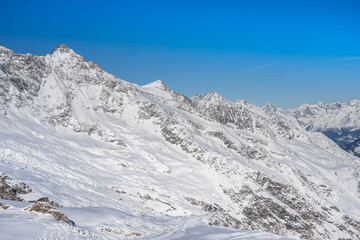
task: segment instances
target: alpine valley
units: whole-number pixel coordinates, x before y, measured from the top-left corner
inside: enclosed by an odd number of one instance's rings
[[[123,81],[104,71],[93,62],[89,62],[64,45],[59,45],[50,55],[40,56],[18,54],[4,47],[0,47],[0,239],[360,239],[360,159],[339,147],[334,141],[342,145],[359,143],[359,100],[343,104],[329,104],[305,105],[293,110],[280,110],[268,104],[263,109],[243,101],[230,102],[214,92],[189,98],[168,88],[161,80],[142,86]],[[346,145],[354,151],[360,147]]]
[[[283,117],[286,115],[295,118],[306,130],[314,132],[321,132],[338,144],[340,147],[356,156],[360,157],[360,99],[358,99],[343,103],[328,103],[320,102],[314,105],[304,104],[297,108],[296,109],[286,110],[274,107],[270,102],[262,108],[264,111],[271,114],[275,114]]]

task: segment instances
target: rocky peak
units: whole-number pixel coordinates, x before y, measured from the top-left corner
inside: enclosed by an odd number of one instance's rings
[[[344,103],[350,106],[359,107],[360,107],[360,99],[354,99],[356,100],[352,100],[347,103]]]
[[[167,88],[163,81],[161,80],[157,80],[155,81],[150,83],[144,86],[145,87],[150,87],[157,88],[162,90],[166,90]]]
[[[4,53],[6,54],[15,53],[9,49],[2,46],[0,46],[0,54]]]
[[[53,59],[62,60],[60,61],[67,59],[66,61],[75,62],[86,62],[84,58],[68,47],[64,44],[61,44],[52,51],[51,56]]]
[[[52,54],[56,52],[67,53],[74,52],[73,50],[69,48],[64,44],[61,44],[55,48],[52,52]]]
[[[228,102],[228,100],[227,100],[218,94],[219,93],[214,92],[210,92],[206,94],[201,100],[201,101],[206,102],[218,103],[223,102]]]
[[[323,102],[319,102],[313,106],[310,107],[315,108],[323,109],[327,111],[328,110],[335,110],[340,109],[342,108],[342,104],[340,102],[332,103]]]
[[[314,113],[312,111],[311,107],[308,105],[306,105],[304,110],[304,114],[309,115],[314,115]]]
[[[275,113],[277,109],[271,102],[269,102],[265,105],[264,105],[262,109],[263,109],[265,113]]]
[[[101,69],[97,67],[97,65],[92,62],[86,62],[84,58],[65,45],[61,44],[52,51],[51,55],[48,56],[52,63],[52,67],[55,68],[61,72],[65,72],[69,73],[69,69],[77,70],[73,73],[77,75],[84,75],[82,76],[89,75],[88,69],[96,69],[101,70]]]
[[[191,99],[193,101],[199,101],[205,96],[203,96],[200,94],[196,94],[192,96]]]

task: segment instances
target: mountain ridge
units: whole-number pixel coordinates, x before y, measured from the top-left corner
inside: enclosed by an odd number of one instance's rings
[[[86,232],[88,238],[94,235],[109,239],[126,238],[139,234],[139,238],[154,238],[164,234],[179,231],[178,226],[194,218],[205,225],[229,227],[234,229],[255,230],[301,239],[331,239],[346,238],[355,239],[360,236],[360,215],[353,209],[360,209],[359,160],[341,149],[322,134],[307,132],[297,123],[281,116],[270,116],[260,108],[242,101],[232,102],[225,100],[218,94],[212,93],[203,102],[203,97],[189,98],[166,87],[161,80],[142,86],[126,82],[108,73],[62,46],[49,55],[38,57],[31,55],[0,53],[0,100],[1,105],[0,124],[0,136],[1,170],[10,178],[23,182],[32,188],[32,193],[16,194],[28,203],[41,197],[47,197],[61,205],[71,221],[75,219],[73,228]],[[104,213],[104,208],[112,210],[106,214],[117,223],[106,221],[89,226],[77,213],[88,214],[90,206]],[[137,225],[126,214],[143,222],[148,228]],[[4,180],[9,189],[16,189],[11,183]],[[6,201],[15,211],[17,204]],[[169,223],[176,220],[175,226]]]

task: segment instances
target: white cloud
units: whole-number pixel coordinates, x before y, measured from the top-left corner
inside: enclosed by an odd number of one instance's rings
[[[281,62],[272,62],[274,63],[265,64],[252,68],[247,70],[246,72],[250,72],[258,70],[269,67],[279,64]]]
[[[337,58],[336,60],[346,61],[347,60],[360,60],[360,56],[348,56],[350,57]]]

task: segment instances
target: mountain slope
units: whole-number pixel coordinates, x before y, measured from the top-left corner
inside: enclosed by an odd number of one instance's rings
[[[9,208],[0,211],[9,212],[6,219],[20,212],[16,209],[27,209],[26,216],[33,217],[42,212],[68,223],[55,223],[64,231],[57,235],[79,233],[78,238],[147,238],[172,239],[181,238],[181,232],[194,233],[192,229],[203,229],[204,233],[223,231],[233,234],[253,236],[251,232],[232,232],[226,229],[203,227],[207,225],[213,225],[245,230],[258,230],[289,237],[307,239],[337,239],[341,238],[358,239],[360,235],[360,192],[359,159],[345,152],[322,134],[306,132],[296,121],[265,113],[262,109],[242,101],[230,102],[215,93],[210,93],[205,96],[198,95],[190,99],[166,87],[162,81],[157,81],[144,86],[128,83],[105,72],[92,62],[88,62],[64,45],[60,45],[50,55],[38,57],[30,54],[22,55],[0,47],[0,167],[2,174],[0,197]],[[57,234],[58,230],[50,230],[54,222],[50,222],[45,234]],[[22,199],[27,203],[19,207],[14,200]],[[38,214],[32,211],[37,206]],[[199,224],[185,224],[194,221]],[[45,197],[48,201],[38,200]]]

